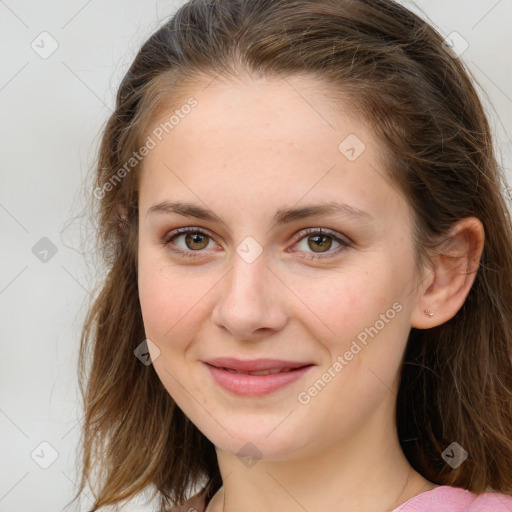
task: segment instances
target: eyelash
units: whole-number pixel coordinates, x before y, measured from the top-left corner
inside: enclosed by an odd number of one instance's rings
[[[310,228],[301,231],[293,236],[293,240],[297,242],[313,234],[323,236],[327,236],[333,239],[341,245],[339,248],[322,253],[307,253],[309,256],[301,256],[305,259],[315,260],[320,259],[331,258],[337,255],[342,251],[352,246],[352,242],[348,239],[339,237],[335,232],[327,229],[319,228]],[[161,243],[170,251],[180,256],[191,257],[199,257],[198,253],[204,252],[198,249],[197,251],[177,249],[172,247],[171,242],[183,234],[191,233],[204,235],[211,239],[214,239],[207,232],[199,228],[191,227],[187,228],[179,228],[174,230],[167,234]],[[324,256],[323,254],[329,254]]]

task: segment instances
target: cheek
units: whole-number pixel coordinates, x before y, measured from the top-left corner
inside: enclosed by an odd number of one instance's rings
[[[158,354],[152,355],[153,366],[164,386],[179,405],[187,411],[187,405],[192,391],[187,379],[188,368],[183,359],[189,343],[196,335],[197,327],[201,322],[198,317],[201,313],[201,298],[206,292],[191,279],[179,271],[155,251],[143,250],[139,254],[138,285],[141,309],[146,337],[158,347]],[[187,392],[183,391],[186,386]]]
[[[182,320],[193,310],[195,304],[197,304],[202,291],[199,287],[191,285],[191,279],[176,271],[176,267],[174,267],[164,260],[158,253],[142,250],[139,255],[138,284],[141,309],[147,337],[153,338],[159,345],[183,324]]]
[[[300,317],[312,330],[311,334],[323,339],[327,344],[338,343],[340,339],[348,340],[354,337],[365,328],[375,323],[400,297],[399,284],[396,278],[395,270],[382,262],[376,261],[370,266],[360,266],[356,265],[348,266],[337,272],[318,273],[315,277],[306,279],[302,277],[292,280],[286,279],[298,300],[297,305],[303,312]]]
[[[391,259],[375,260],[371,268],[360,268],[352,267],[336,275],[316,280],[314,286],[303,284],[297,293],[309,307],[302,318],[312,337],[320,340],[330,356],[325,365],[325,370],[341,359],[343,370],[336,373],[336,381],[343,387],[349,380],[351,388],[363,393],[371,380],[380,379],[391,386],[400,363],[410,327],[408,319],[407,283],[410,279],[407,266],[402,264],[399,269],[396,262]]]
[[[174,319],[169,317],[170,303],[175,292],[167,286],[167,281],[163,267],[157,265],[153,265],[143,258],[139,258],[139,274],[138,278],[139,296],[144,324],[147,336],[156,340],[160,339],[163,333],[172,327]]]

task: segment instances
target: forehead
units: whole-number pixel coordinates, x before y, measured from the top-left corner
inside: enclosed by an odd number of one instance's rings
[[[143,160],[141,182],[141,203],[169,200],[169,194],[185,195],[192,199],[211,194],[235,201],[242,193],[266,201],[294,203],[302,199],[319,201],[328,192],[331,200],[342,200],[344,195],[356,197],[360,206],[376,210],[387,207],[394,193],[385,173],[382,156],[385,150],[375,139],[364,123],[354,117],[351,105],[333,100],[323,83],[304,77],[290,77],[277,80],[260,79],[208,81],[191,88],[156,118],[148,134],[154,133],[160,127],[161,139]],[[166,131],[161,129],[173,114],[179,121]],[[196,103],[195,108],[179,110],[191,97]]]

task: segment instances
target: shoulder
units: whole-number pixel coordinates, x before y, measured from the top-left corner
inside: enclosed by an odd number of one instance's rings
[[[181,505],[171,508],[168,512],[204,512],[205,506],[204,502],[204,498],[199,492]]]
[[[462,488],[445,485],[441,485],[429,491],[422,493],[403,504],[397,511],[404,512],[508,512],[512,511],[512,496],[495,492],[490,490],[478,495]]]
[[[461,488],[448,486],[442,486],[441,492],[444,488],[445,497],[452,498],[454,503],[460,504],[464,503],[465,507],[461,508],[464,512],[509,512],[512,508],[512,496],[495,492],[488,488],[485,493],[476,494]],[[459,510],[457,507],[453,510]]]
[[[471,512],[508,512],[512,510],[512,496],[495,492],[485,492],[484,494],[476,495],[475,500],[470,509]]]

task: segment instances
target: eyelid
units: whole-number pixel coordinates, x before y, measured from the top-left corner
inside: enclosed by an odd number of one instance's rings
[[[292,240],[298,242],[310,235],[317,234],[317,235],[326,236],[333,239],[341,246],[335,249],[317,253],[313,252],[304,252],[299,250],[287,249],[286,252],[301,254],[303,254],[300,258],[315,261],[325,259],[327,260],[335,258],[347,249],[353,247],[354,243],[351,239],[335,231],[325,228],[318,227],[316,228],[306,228],[299,231],[299,232],[292,236]]]
[[[304,257],[312,260],[316,260],[326,258],[332,258],[339,254],[339,252],[344,250],[353,246],[354,242],[348,237],[330,229],[318,227],[303,228],[291,237],[295,243],[305,238],[309,235],[315,234],[328,236],[338,242],[342,246],[334,250],[330,250],[323,253],[307,253]],[[215,237],[205,228],[190,226],[185,227],[172,230],[163,237],[161,243],[164,247],[168,247],[170,251],[181,256],[200,257],[200,253],[206,251],[202,250],[192,251],[193,250],[172,249],[169,247],[172,240],[173,240],[184,234],[193,233],[198,233],[206,236],[215,242]],[[303,251],[299,251],[287,249],[286,251],[294,253],[297,252],[299,253]]]
[[[316,234],[327,235],[333,238],[339,242],[348,245],[354,243],[351,239],[345,235],[329,229],[327,228],[316,227],[312,228],[305,228],[301,230],[292,236],[292,240],[296,241],[300,240],[309,234]]]
[[[170,248],[171,241],[177,238],[182,235],[192,233],[197,233],[205,235],[213,241],[215,241],[215,237],[206,229],[192,226],[188,226],[186,227],[173,229],[164,236],[160,243],[166,248],[167,248],[172,252],[176,254],[181,255],[195,257],[195,252],[200,253],[205,251],[203,250],[199,251],[195,251],[189,250],[185,251],[179,248],[175,249]]]

